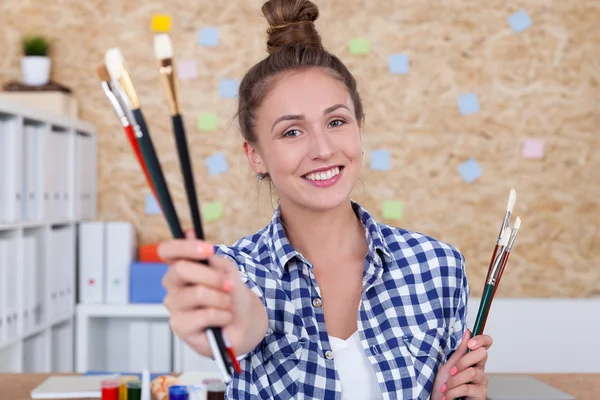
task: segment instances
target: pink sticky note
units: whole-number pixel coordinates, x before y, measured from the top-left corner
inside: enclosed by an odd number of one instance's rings
[[[197,77],[197,64],[195,60],[179,60],[176,65],[178,73],[179,80],[186,80],[193,79]]]
[[[544,154],[544,142],[540,140],[534,139],[526,139],[523,145],[523,157],[527,159],[541,159]]]

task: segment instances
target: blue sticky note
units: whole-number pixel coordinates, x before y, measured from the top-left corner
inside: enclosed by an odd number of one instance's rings
[[[233,79],[221,79],[219,87],[219,93],[220,97],[225,98],[237,98],[239,84],[237,80]]]
[[[372,170],[390,170],[390,152],[385,150],[371,150],[371,157],[370,161]]]
[[[198,41],[201,46],[210,47],[217,47],[219,42],[219,32],[218,28],[214,27],[206,27],[200,29],[198,33]]]
[[[458,166],[458,170],[462,177],[466,183],[471,183],[480,178],[482,174],[482,170],[475,159],[471,158]]]
[[[467,115],[479,112],[480,107],[477,95],[473,93],[468,93],[458,97],[459,110],[462,115]]]
[[[145,205],[144,209],[146,215],[158,215],[162,213],[162,211],[158,202],[153,194],[146,194],[145,197]]]
[[[513,30],[518,33],[522,32],[531,26],[532,22],[529,16],[525,10],[521,9],[508,17],[508,22]]]
[[[404,54],[394,54],[388,56],[388,62],[389,72],[392,74],[407,74],[409,71],[409,59],[408,55]]]
[[[227,172],[228,168],[227,161],[223,153],[217,153],[205,159],[206,166],[209,170],[211,176],[219,175],[219,174]]]

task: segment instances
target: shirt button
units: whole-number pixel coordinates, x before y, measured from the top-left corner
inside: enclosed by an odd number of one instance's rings
[[[322,301],[321,299],[317,297],[318,298],[314,298],[312,302],[313,306],[318,308],[322,306]]]
[[[333,352],[329,350],[325,352],[325,358],[329,359],[327,360],[332,360],[333,358]]]

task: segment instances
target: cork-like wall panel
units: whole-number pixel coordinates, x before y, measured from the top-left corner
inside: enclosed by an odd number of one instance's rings
[[[316,0],[321,12],[317,25],[326,47],[347,63],[359,82],[367,117],[364,133],[365,167],[354,198],[381,219],[381,202],[390,198],[404,202],[404,218],[388,223],[428,234],[457,246],[465,255],[473,295],[479,295],[511,186],[518,191],[515,213],[524,221],[499,296],[588,297],[600,295],[600,141],[599,135],[600,11],[597,0],[527,1],[408,1]],[[125,55],[184,226],[191,225],[171,130],[167,104],[153,55],[152,17],[155,13],[172,15],[171,35],[177,59],[196,59],[199,77],[181,84],[181,97],[201,202],[223,201],[224,217],[205,226],[209,241],[229,243],[267,224],[273,210],[268,187],[258,185],[244,157],[234,115],[236,100],[219,98],[218,87],[220,78],[240,79],[248,68],[266,55],[265,38],[266,22],[259,11],[263,0],[198,1],[70,0],[5,0],[0,3],[0,80],[20,79],[19,40],[24,33],[41,32],[54,38],[53,79],[72,87],[80,105],[80,117],[98,125],[99,218],[106,220],[132,220],[138,229],[140,244],[170,237],[162,217],[144,215],[145,182],[120,127],[100,88],[94,71],[108,48],[118,46]],[[229,172],[211,178],[203,159],[217,152],[226,153]],[[404,53],[409,56],[410,72],[404,76],[388,73],[388,54]],[[545,156],[540,160],[523,159],[522,148],[527,137],[545,141]],[[476,182],[466,184],[456,167],[474,157],[484,172]],[[372,149],[391,151],[391,170],[371,171],[368,158]],[[219,47],[199,47],[196,32],[206,25],[219,27]],[[459,112],[457,97],[469,92],[477,93],[481,112],[466,116]],[[198,132],[195,118],[202,112],[219,114],[218,132]],[[520,33],[512,30],[507,19],[520,8],[526,10],[534,25]],[[370,55],[350,55],[348,39],[365,36],[370,41]]]

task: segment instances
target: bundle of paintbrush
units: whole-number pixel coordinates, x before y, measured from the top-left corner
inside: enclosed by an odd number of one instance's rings
[[[182,229],[145,120],[138,97],[120,49],[114,48],[105,53],[105,68],[99,68],[100,76],[104,90],[130,138],[131,145],[142,167],[147,174],[148,182],[158,201],[174,238],[185,238],[184,233]],[[155,50],[159,63],[159,71],[165,82],[170,108],[176,144],[194,226],[194,230],[197,238],[204,239],[204,237],[190,159],[181,115],[179,111],[175,73],[172,57],[171,41],[167,35],[160,35],[155,38]],[[226,361],[231,363],[236,372],[241,372],[239,364],[233,350],[223,335],[220,327],[212,327],[206,331],[213,355],[225,383],[231,381],[231,372]]]
[[[472,333],[474,337],[483,333],[495,294],[499,286],[499,284],[519,230],[521,222],[520,218],[516,217],[514,226],[510,228],[510,221],[516,200],[516,193],[514,189],[511,189],[505,214],[489,266],[485,283],[483,293]],[[463,396],[460,400],[464,400]]]

